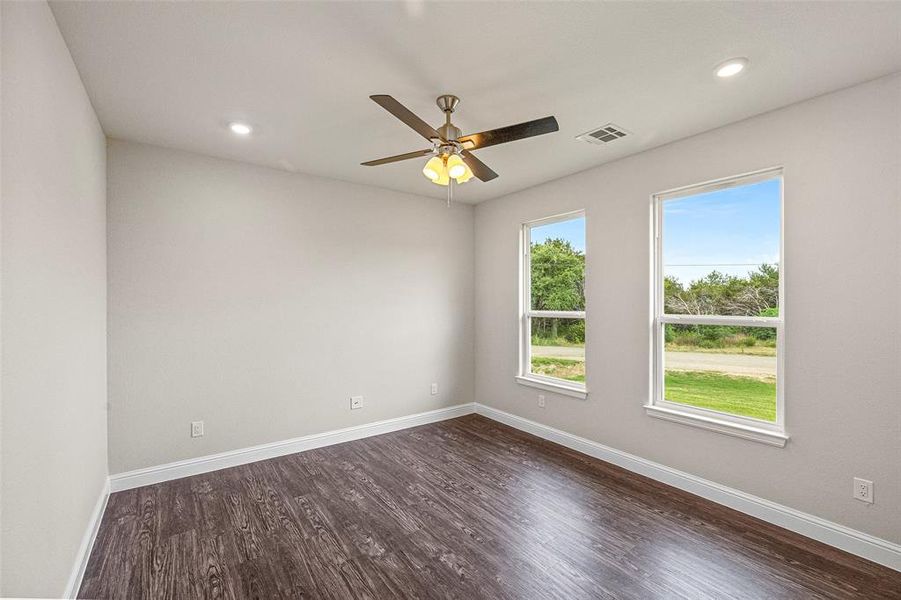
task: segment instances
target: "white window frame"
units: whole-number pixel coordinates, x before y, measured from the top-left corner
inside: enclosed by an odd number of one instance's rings
[[[652,254],[653,258],[651,312],[651,396],[645,407],[648,416],[698,427],[783,448],[789,438],[785,429],[784,395],[785,319],[784,287],[785,275],[784,240],[784,172],[781,166],[669,190],[652,195]],[[779,178],[780,182],[779,297],[778,317],[757,317],[666,314],[664,305],[663,236],[663,205],[670,200]],[[776,422],[730,414],[668,401],[664,397],[664,328],[666,324],[753,326],[773,327],[776,331],[777,364],[776,369]]]
[[[585,321],[585,350],[586,380],[588,372],[588,322],[586,311],[544,310],[532,310],[532,228],[586,217],[583,209],[523,223],[520,230],[519,293],[519,368],[515,378],[520,384],[584,400],[588,395],[587,384],[532,373],[532,318],[581,319]],[[585,249],[585,281],[588,282],[588,242],[586,238]],[[585,307],[588,307],[588,291],[586,287]]]
[[[548,311],[531,309],[531,229],[537,227],[585,217],[585,210],[577,210],[523,223],[520,236],[520,282],[519,305],[519,363],[516,381],[521,384],[581,399],[587,398],[588,391],[585,383],[573,382],[531,373],[531,318],[555,318],[584,319],[586,324],[586,368],[587,366],[587,323],[586,311]],[[586,238],[586,254],[585,282],[588,278],[587,244]]]

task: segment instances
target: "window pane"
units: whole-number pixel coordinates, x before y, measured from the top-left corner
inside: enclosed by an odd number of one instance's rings
[[[585,248],[585,220],[583,216],[575,219],[530,228],[531,248],[530,260],[531,264],[531,309],[538,310],[581,311],[585,309],[584,292]]]
[[[570,381],[585,382],[585,323],[582,319],[538,318],[531,318],[531,373]]]
[[[734,326],[665,324],[664,377],[664,398],[669,401],[746,417],[750,417],[772,422],[776,421],[776,329],[767,327],[740,327]]]
[[[781,178],[663,201],[663,247],[664,313],[671,314],[735,315],[752,316],[778,316],[781,191]]]

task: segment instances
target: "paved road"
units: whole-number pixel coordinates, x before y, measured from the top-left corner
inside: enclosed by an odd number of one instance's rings
[[[699,353],[693,352],[666,352],[666,365],[668,369],[691,371],[715,371],[738,375],[742,375],[758,377],[776,377],[776,357],[732,354]],[[534,356],[554,357],[584,360],[584,348],[578,347],[532,346],[532,352]]]
[[[665,358],[665,368],[670,369],[688,371],[715,371],[738,375],[743,375],[759,377],[776,377],[776,357],[747,355],[741,354],[725,354],[682,352],[667,352]]]
[[[563,358],[579,359],[584,360],[584,356],[585,352],[584,347],[554,346],[532,346],[532,356],[539,356]]]

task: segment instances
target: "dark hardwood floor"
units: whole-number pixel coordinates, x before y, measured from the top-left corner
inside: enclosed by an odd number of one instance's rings
[[[476,415],[461,418],[111,495],[79,595],[84,598],[480,598],[563,599],[594,598],[654,599],[901,598],[901,574]]]

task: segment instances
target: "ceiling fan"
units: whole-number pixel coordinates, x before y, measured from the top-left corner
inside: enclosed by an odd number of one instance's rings
[[[448,187],[451,194],[452,180],[459,184],[468,181],[473,175],[486,183],[499,175],[473,155],[471,151],[491,146],[558,131],[558,123],[554,117],[550,116],[518,124],[473,134],[465,135],[451,121],[451,115],[461,100],[457,96],[446,94],[438,97],[435,102],[445,115],[445,123],[435,130],[390,95],[372,95],[370,98],[432,143],[430,148],[361,163],[366,166],[375,166],[432,155],[423,169],[423,174],[434,183]]]

